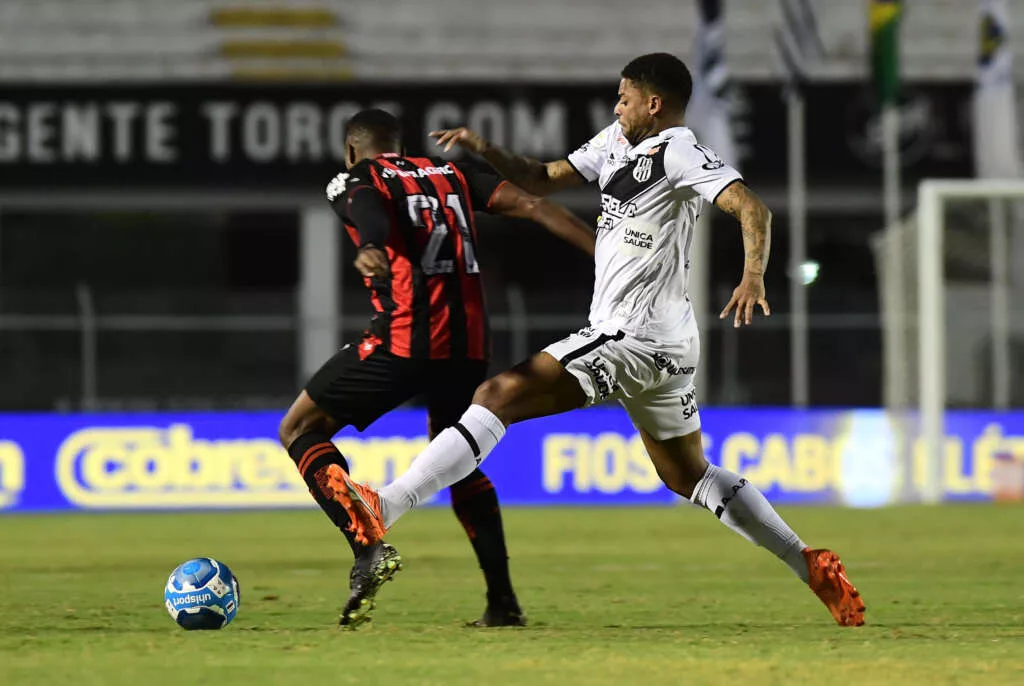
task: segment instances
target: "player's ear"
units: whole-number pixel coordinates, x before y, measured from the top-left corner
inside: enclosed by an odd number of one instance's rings
[[[649,111],[652,116],[657,114],[664,109],[664,102],[661,96],[656,94],[651,94],[649,97]]]
[[[346,163],[349,168],[354,167],[356,163],[356,152],[354,146],[350,143],[346,143]]]

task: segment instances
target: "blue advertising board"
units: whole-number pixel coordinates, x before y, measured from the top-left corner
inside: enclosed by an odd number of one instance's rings
[[[0,414],[0,512],[99,510],[309,507],[313,502],[292,461],[276,440],[280,412],[174,414]],[[744,475],[775,503],[876,506],[898,501],[923,486],[928,469],[919,445],[908,460],[897,459],[897,435],[885,413],[877,410],[708,409],[701,412],[708,460]],[[618,407],[599,407],[515,425],[484,465],[505,505],[666,505],[680,500],[661,484],[627,415]],[[950,412],[947,416],[946,451],[941,469],[943,497],[948,500],[990,500],[1000,468],[1024,465],[1024,413]],[[411,409],[393,412],[362,433],[345,430],[334,439],[359,480],[382,486],[404,470],[427,443],[425,412]],[[448,502],[442,493],[436,503]]]

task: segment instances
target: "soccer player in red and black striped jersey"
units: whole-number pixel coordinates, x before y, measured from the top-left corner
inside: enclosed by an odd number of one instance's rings
[[[351,544],[356,558],[350,578],[351,593],[339,622],[351,628],[368,620],[378,588],[399,569],[402,561],[395,548],[382,541],[366,548],[355,542],[345,511],[334,499],[325,474],[332,464],[348,470],[347,462],[331,441],[332,435],[349,424],[362,431],[388,411],[417,396],[426,396],[430,437],[455,424],[470,404],[476,387],[485,380],[490,350],[490,335],[476,246],[474,210],[531,219],[592,255],[595,235],[589,227],[561,206],[530,194],[490,173],[466,170],[442,159],[404,156],[399,123],[390,113],[373,109],[354,115],[346,127],[347,171],[333,178],[327,189],[328,198],[358,250],[355,265],[366,281],[375,313],[360,343],[346,346],[314,374],[281,423],[280,437],[318,503]],[[491,482],[479,469],[451,487],[453,508],[471,540],[487,583],[487,607],[477,626],[521,625],[525,622],[509,577],[508,560],[497,496]]]

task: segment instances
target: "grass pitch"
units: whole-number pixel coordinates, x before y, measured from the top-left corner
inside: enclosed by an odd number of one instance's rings
[[[336,613],[347,593],[348,547],[319,511],[125,515],[18,516],[0,518],[0,684],[248,684],[565,684],[1024,683],[1024,508],[1009,505],[865,510],[790,508],[782,513],[809,544],[835,547],[866,599],[868,626],[856,630],[836,627],[824,607],[780,562],[734,535],[706,513],[691,508],[506,510],[514,580],[531,625],[524,629],[472,630],[461,626],[483,610],[483,582],[462,531],[449,511],[436,509],[409,514],[389,538],[405,556],[406,569],[382,590],[373,627],[352,633],[335,628]],[[188,633],[176,627],[162,606],[162,587],[175,564],[201,554],[227,561],[242,582],[240,616],[224,631]]]

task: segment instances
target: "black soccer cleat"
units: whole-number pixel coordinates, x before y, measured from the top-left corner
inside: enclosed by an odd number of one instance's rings
[[[371,546],[365,547],[357,555],[350,576],[350,595],[339,618],[339,625],[346,629],[354,630],[363,624],[370,622],[375,605],[375,597],[382,585],[391,579],[402,567],[402,558],[394,547],[384,542],[379,542]]]
[[[466,627],[473,628],[508,627],[523,627],[527,625],[526,617],[523,613],[515,596],[511,595],[493,599],[488,597],[488,606],[480,619],[467,623]]]

